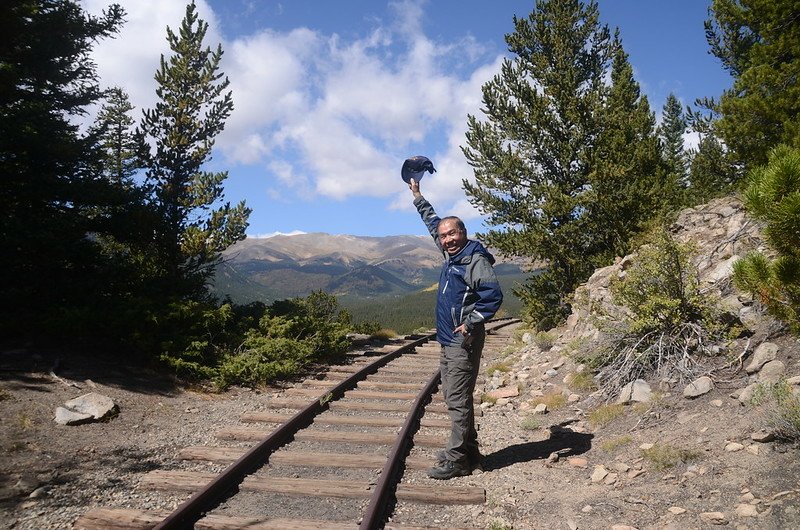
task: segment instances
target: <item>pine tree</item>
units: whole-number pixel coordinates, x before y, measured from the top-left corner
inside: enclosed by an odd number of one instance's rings
[[[158,102],[154,109],[146,110],[138,133],[141,143],[141,156],[152,195],[152,203],[160,218],[155,241],[165,292],[181,296],[202,297],[205,293],[205,283],[219,259],[221,251],[244,237],[250,210],[243,201],[234,207],[227,203],[215,208],[215,204],[223,199],[223,184],[228,172],[207,172],[201,168],[210,159],[215,136],[221,132],[233,106],[231,91],[226,92],[229,82],[218,70],[223,51],[220,44],[214,52],[203,44],[209,24],[198,18],[195,3],[187,5],[185,17],[177,34],[167,28],[167,38],[172,54],[168,59],[162,56],[159,70],[156,74]]]
[[[716,197],[727,194],[734,190],[736,183],[740,180],[738,167],[730,160],[729,154],[715,136],[711,134],[701,135],[701,140],[696,150],[691,153],[691,160],[689,170],[689,186],[687,190],[687,203],[691,205],[702,204]]]
[[[0,275],[1,326],[15,334],[60,311],[75,313],[77,306],[90,306],[104,286],[97,276],[98,248],[89,234],[99,230],[94,213],[105,206],[108,196],[108,185],[96,172],[98,162],[93,137],[82,135],[73,119],[86,113],[86,108],[101,97],[94,63],[89,59],[92,46],[100,39],[111,36],[119,29],[124,13],[118,5],[111,5],[101,17],[88,16],[76,2],[65,0],[8,0],[0,3],[0,121],[0,243],[6,255]],[[40,336],[49,330],[36,329]]]
[[[500,73],[482,87],[485,121],[469,116],[465,156],[474,169],[475,183],[463,182],[471,203],[488,216],[488,223],[496,228],[481,236],[503,254],[523,257],[543,268],[515,293],[525,301],[527,316],[543,329],[556,323],[568,312],[567,295],[598,266],[627,250],[631,237],[642,229],[648,218],[672,204],[675,185],[666,177],[654,129],[654,117],[634,78],[621,44],[599,20],[598,3],[575,0],[541,0],[527,19],[514,18],[515,32],[505,37],[514,58],[505,60]]]
[[[770,153],[768,165],[751,170],[745,195],[745,204],[752,215],[766,222],[764,233],[767,242],[778,254],[776,258],[772,259],[759,252],[754,252],[734,264],[734,280],[741,289],[748,291],[764,304],[773,315],[785,321],[795,333],[800,335],[800,150],[786,146],[779,146]]]
[[[640,88],[633,76],[633,70],[620,43],[615,39],[615,51],[611,71],[611,85],[600,114],[602,126],[597,137],[592,171],[590,175],[590,192],[587,203],[587,226],[592,236],[592,249],[589,254],[595,267],[605,265],[616,256],[623,256],[629,253],[632,238],[644,229],[650,220],[669,211],[677,203],[678,191],[677,178],[670,174],[662,159],[655,130],[655,119],[646,97],[641,95]]]
[[[138,144],[134,134],[135,119],[129,114],[136,108],[130,103],[127,93],[118,86],[107,90],[106,102],[102,107],[96,119],[94,131],[97,135],[103,155],[103,174],[111,181],[122,186],[132,186],[131,180],[138,168],[139,163],[137,158]]]
[[[686,185],[688,167],[687,156],[684,146],[683,136],[687,129],[687,118],[679,101],[675,95],[670,92],[664,105],[662,113],[662,123],[658,130],[661,141],[663,157],[669,166],[669,170],[682,185]]]
[[[781,143],[800,147],[800,29],[797,0],[713,0],[710,10],[713,19],[706,21],[706,35],[713,55],[719,58],[734,78],[733,86],[722,94],[719,102],[709,102],[721,116],[715,125],[715,130],[740,163],[750,167],[765,164],[769,150]]]

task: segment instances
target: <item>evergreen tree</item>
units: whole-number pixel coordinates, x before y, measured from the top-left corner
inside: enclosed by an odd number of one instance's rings
[[[708,102],[721,116],[714,126],[718,134],[740,163],[751,166],[764,164],[769,150],[780,143],[800,147],[800,19],[796,0],[713,0],[710,10],[713,19],[706,21],[706,35],[713,55],[719,58],[734,78],[733,87],[723,93],[718,103]]]
[[[98,114],[95,125],[95,132],[98,136],[103,155],[103,172],[106,177],[113,182],[126,187],[133,185],[132,178],[138,168],[138,160],[137,156],[138,144],[134,134],[135,119],[130,115],[135,107],[130,103],[127,93],[119,87],[115,87],[108,90],[105,103]]]
[[[708,134],[702,135],[697,150],[693,151],[689,171],[689,186],[687,192],[687,201],[689,205],[702,204],[716,197],[731,193],[739,179],[739,172],[737,166],[733,164],[727,151],[715,136]]]
[[[633,70],[620,43],[616,41],[611,71],[611,85],[600,114],[601,127],[595,143],[593,169],[590,175],[590,192],[587,202],[587,224],[592,236],[592,248],[589,255],[594,266],[606,265],[616,256],[624,256],[630,252],[631,239],[645,228],[648,221],[665,213],[675,206],[679,195],[677,180],[668,170],[662,159],[655,130],[655,119],[646,97],[641,95],[640,88],[633,76]]]
[[[662,123],[658,131],[661,142],[663,157],[669,166],[669,170],[681,184],[686,185],[688,165],[686,152],[684,148],[683,135],[687,129],[687,118],[679,101],[675,95],[670,93],[667,98],[662,113]]]
[[[543,272],[530,278],[526,285],[514,292],[525,302],[528,315],[542,329],[557,323],[569,310],[566,300],[575,287],[598,265],[627,250],[632,236],[643,227],[648,218],[672,204],[675,185],[666,178],[654,128],[654,118],[646,98],[642,97],[618,37],[612,38],[608,28],[600,24],[597,3],[574,0],[545,0],[525,19],[514,18],[515,32],[505,37],[514,58],[504,61],[501,72],[483,86],[484,122],[469,115],[465,156],[474,169],[476,183],[463,182],[471,203],[487,214],[489,224],[497,227],[481,237],[504,254],[524,257],[543,267]]]
[[[768,165],[751,170],[745,195],[745,204],[752,215],[766,222],[764,233],[767,242],[777,253],[777,257],[772,259],[759,252],[754,252],[734,264],[734,280],[737,286],[751,293],[761,302],[765,304],[771,314],[785,321],[795,333],[800,335],[800,149],[780,145],[770,153]]]
[[[0,243],[7,254],[0,274],[1,316],[2,326],[9,332],[18,333],[59,311],[74,312],[77,306],[87,307],[104,287],[97,275],[98,247],[89,234],[99,230],[95,213],[108,200],[108,185],[96,172],[98,160],[93,137],[82,135],[72,119],[86,113],[86,107],[101,97],[90,52],[96,40],[114,35],[122,22],[123,10],[114,4],[100,17],[88,16],[76,2],[65,0],[8,0],[0,3],[0,126]],[[40,336],[48,330],[38,329]]]
[[[168,59],[162,56],[159,70],[156,74],[158,102],[154,109],[146,110],[139,132],[142,159],[152,196],[151,200],[160,220],[156,230],[155,240],[164,292],[181,296],[200,297],[205,294],[205,283],[219,259],[221,251],[243,238],[250,210],[242,201],[234,207],[227,203],[214,207],[223,197],[223,183],[228,173],[202,171],[203,164],[210,160],[215,136],[221,132],[233,106],[228,79],[218,72],[222,49],[219,45],[215,51],[202,45],[209,25],[198,18],[195,3],[187,5],[186,13],[178,34],[167,28],[167,38],[172,54]]]

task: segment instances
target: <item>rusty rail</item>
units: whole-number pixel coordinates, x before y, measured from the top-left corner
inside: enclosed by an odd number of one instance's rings
[[[227,493],[239,485],[247,474],[268,461],[270,455],[288,441],[300,430],[312,422],[314,417],[326,409],[328,402],[338,399],[348,390],[354,387],[360,381],[395,358],[433,339],[433,334],[429,334],[381,357],[347,378],[327,393],[296,414],[265,439],[229,466],[210,483],[187,500],[156,526],[153,530],[191,529],[203,514],[218,504]]]

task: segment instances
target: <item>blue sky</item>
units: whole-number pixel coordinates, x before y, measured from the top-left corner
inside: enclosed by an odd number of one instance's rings
[[[234,203],[244,199],[253,210],[247,235],[257,236],[298,231],[375,236],[425,233],[398,172],[405,157],[418,154],[430,156],[439,171],[421,181],[422,190],[441,214],[461,215],[471,232],[485,229],[481,216],[467,203],[460,181],[473,175],[461,152],[468,114],[479,114],[482,84],[494,75],[507,51],[503,35],[513,30],[512,16],[526,17],[534,7],[533,0],[412,0],[387,2],[379,0],[197,0],[200,16],[210,24],[208,45],[221,43],[225,52],[222,69],[231,81],[235,110],[217,141],[210,170],[229,170],[225,198]],[[709,0],[599,0],[601,19],[612,28],[618,27],[637,78],[653,109],[660,111],[670,91],[686,105],[701,97],[717,97],[732,81],[708,50],[703,27]],[[117,0],[128,12],[126,24],[116,39],[99,42],[94,53],[103,85],[124,87],[139,112],[155,103],[153,76],[161,53],[166,53],[165,27],[178,28],[187,4],[181,0]],[[109,1],[83,0],[84,7],[97,14]]]

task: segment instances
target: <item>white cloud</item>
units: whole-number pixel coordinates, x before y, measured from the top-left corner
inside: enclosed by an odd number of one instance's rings
[[[270,233],[264,234],[248,234],[246,238],[255,239],[264,239],[271,238],[277,236],[287,236],[302,235],[308,233],[303,231],[297,230],[285,233],[278,231]]]
[[[437,43],[423,33],[424,2],[409,0],[389,4],[395,20],[379,22],[363,38],[345,41],[340,35],[326,35],[303,27],[284,32],[267,29],[225,40],[219,31],[216,17],[205,0],[198,1],[199,15],[211,25],[205,44],[213,46],[222,41],[224,52],[222,70],[230,78],[235,108],[216,144],[227,163],[266,167],[266,193],[276,197],[321,195],[339,200],[354,196],[390,197],[393,207],[408,208],[407,191],[398,174],[403,159],[413,154],[425,154],[434,159],[439,171],[424,182],[426,196],[443,209],[457,209],[465,219],[477,217],[477,212],[455,198],[462,197],[461,178],[473,178],[459,147],[463,143],[467,113],[478,113],[481,85],[499,69],[499,60],[478,62],[485,55],[474,39],[466,37],[457,42]],[[164,28],[178,28],[185,12],[184,3],[125,0],[121,3],[128,13],[127,22],[117,40],[101,42],[94,52],[103,84],[124,86],[135,106],[149,109],[155,102],[153,75],[161,54],[168,52]],[[88,12],[97,13],[105,6],[103,0],[84,0]]]

